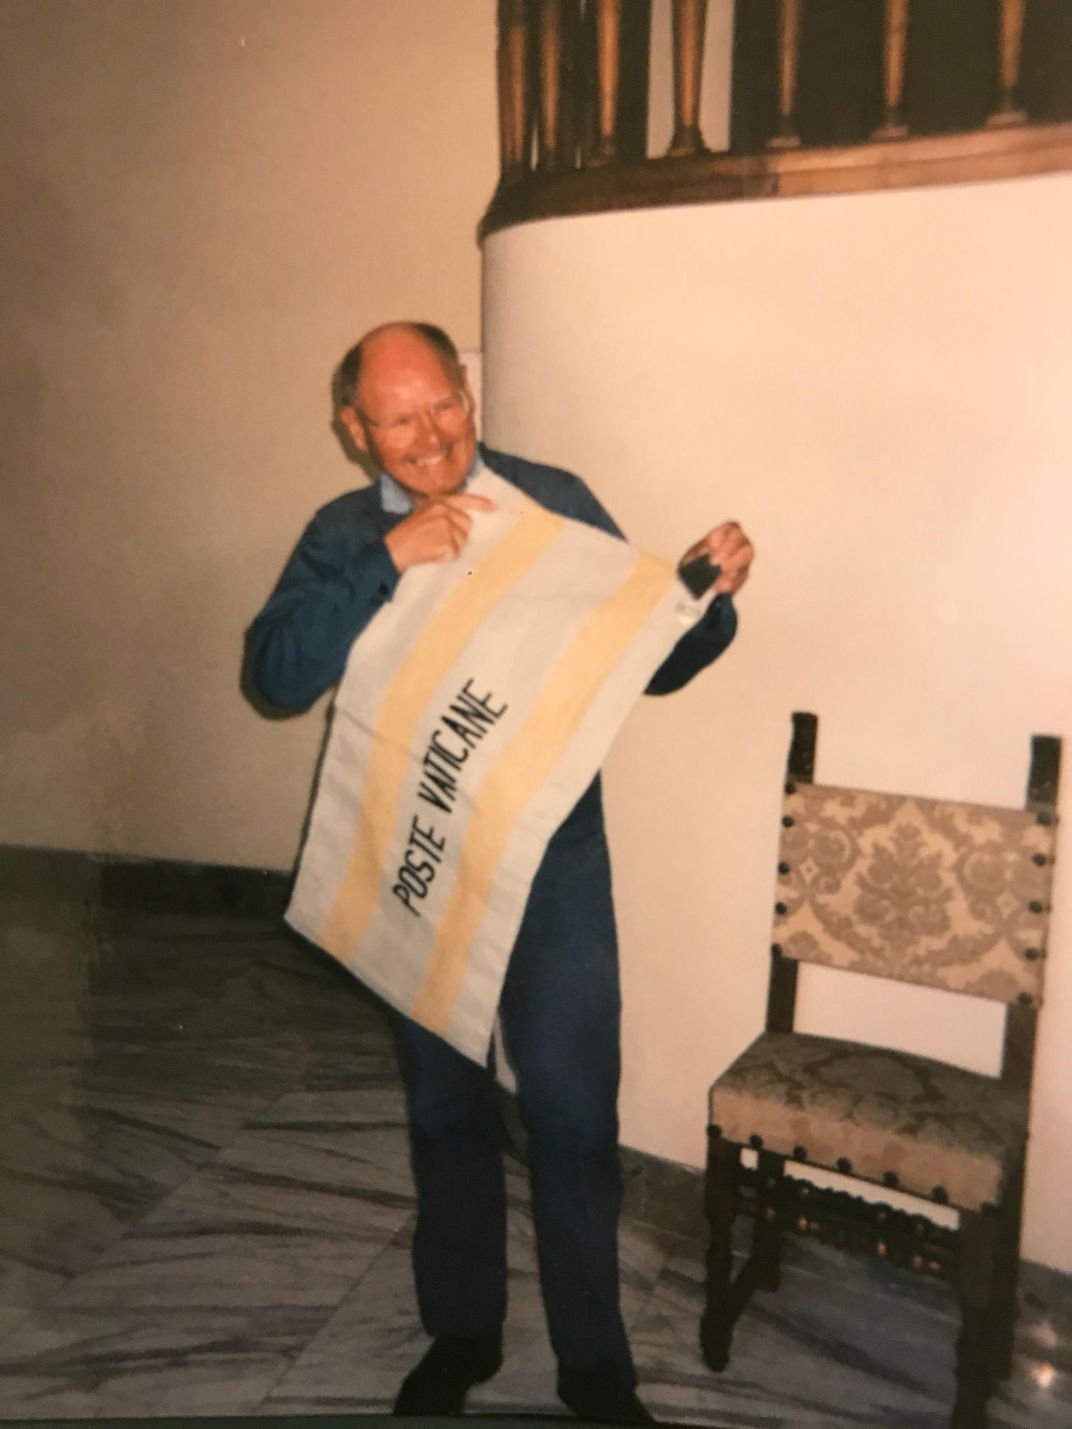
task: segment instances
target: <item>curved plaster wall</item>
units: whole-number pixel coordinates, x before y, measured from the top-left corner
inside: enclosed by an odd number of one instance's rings
[[[1018,805],[1023,797],[1031,732],[1072,735],[1072,565],[1068,558],[1072,448],[1072,278],[1066,246],[1072,175],[992,185],[674,209],[549,221],[495,234],[485,249],[485,430],[491,443],[580,471],[639,544],[673,557],[712,524],[733,515],[751,532],[760,554],[740,603],[741,636],[722,662],[680,695],[637,708],[608,761],[608,806],[622,936],[626,1067],[622,1106],[625,1143],[689,1164],[702,1165],[707,1084],[762,1026],[781,775],[793,708],[820,713],[819,775],[827,781]],[[1072,1175],[1072,880],[1059,875],[1036,1076],[1025,1251],[1031,1257],[1072,1270],[1072,1231],[1060,1190]],[[801,1026],[847,1036],[866,1032],[987,1071],[997,1070],[995,1009],[974,1001],[954,1016],[943,994],[808,971],[801,1000]],[[1067,747],[1063,803],[1066,819],[1072,798],[1072,744]]]

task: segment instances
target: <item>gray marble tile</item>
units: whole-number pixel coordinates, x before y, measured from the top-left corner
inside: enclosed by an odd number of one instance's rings
[[[80,1224],[78,1238],[64,1238],[54,1232],[46,1237],[35,1238],[33,1229],[25,1234],[17,1206],[10,1220],[8,1235],[17,1248],[14,1252],[0,1253],[0,1335],[23,1319],[27,1313],[46,1304],[65,1288],[78,1269],[92,1264],[99,1254],[102,1246],[93,1244],[92,1235],[97,1234],[103,1244],[111,1243],[121,1235],[121,1228],[111,1228],[111,1233],[102,1235],[96,1224],[88,1230]],[[5,1220],[9,1212],[6,1198],[3,1203]]]
[[[250,1131],[294,1137],[296,1146],[315,1143],[333,1147],[339,1135],[351,1140],[367,1131],[388,1127],[405,1131],[407,1122],[404,1092],[396,1075],[385,1083],[352,1087],[295,1091],[281,1097],[250,1121]]]
[[[0,1277],[0,1344],[19,1325],[26,1321],[32,1312],[32,1305],[19,1303],[18,1297],[8,1294],[8,1288]]]
[[[398,1059],[392,1042],[381,1048],[356,1045],[353,1033],[348,1031],[343,1033],[328,1033],[322,1035],[306,1057],[298,1078],[303,1091],[328,1092],[398,1084]]]
[[[254,1311],[204,1309],[164,1312],[115,1307],[102,1311],[67,1310],[25,1320],[0,1346],[0,1416],[34,1419],[65,1416],[94,1419],[146,1416],[250,1413],[261,1403],[287,1369],[292,1355],[317,1331],[321,1316],[299,1309],[260,1306]]]
[[[263,918],[102,908],[74,863],[69,886],[56,882],[62,859],[27,890],[0,882],[0,1414],[21,1417],[382,1412],[427,1344],[417,1321],[410,1264],[413,1188],[392,1031],[384,1010],[339,967]],[[627,1216],[621,1234],[623,1301],[646,1400],[665,1420],[752,1429],[946,1429],[957,1318],[948,1288],[808,1242],[794,1242],[781,1293],[758,1295],[740,1323],[730,1368],[716,1377],[702,1364],[697,1339],[703,1296],[703,1244],[692,1234],[670,1235]],[[1015,1372],[991,1402],[992,1429],[1052,1429],[1072,1423],[1072,1295],[1069,1278],[1024,1267]],[[508,1160],[510,1302],[504,1370],[470,1398],[471,1411],[560,1414],[539,1286],[526,1171]],[[657,1198],[646,1181],[631,1198],[641,1216]]]
[[[1045,1361],[1018,1363],[1008,1382],[1000,1386],[990,1402],[989,1411],[990,1429],[1067,1429],[1072,1422],[1072,1383],[1067,1374],[1050,1373],[1052,1367]]]
[[[703,1301],[702,1246],[686,1243],[672,1255],[633,1331],[634,1348],[650,1405],[664,1418],[690,1422],[755,1423],[845,1429],[860,1425],[917,1429],[946,1429],[954,1392],[953,1358],[958,1319],[950,1289],[876,1262],[863,1262],[811,1242],[800,1244],[784,1270],[782,1290],[774,1294],[757,1293],[738,1324],[729,1367],[716,1377],[704,1367],[698,1345],[698,1323]],[[1070,1423],[1068,1377],[1046,1360],[1031,1361],[1020,1355],[1012,1379],[996,1391],[991,1408],[991,1425],[1014,1429]]]
[[[1020,1312],[1017,1325],[1017,1348],[1027,1361],[1051,1365],[1065,1376],[1065,1383],[1072,1381],[1072,1277],[1029,1263],[1021,1268],[1019,1290]]]
[[[263,1100],[216,1091],[211,1098],[127,1087],[123,1090],[82,1088],[65,1093],[47,1109],[30,1112],[19,1121],[6,1123],[0,1153],[0,1171],[24,1175],[39,1181],[46,1177],[68,1182],[81,1176],[86,1184],[92,1181],[100,1195],[110,1195],[116,1206],[140,1206],[204,1163],[234,1137],[252,1111],[263,1106]]]
[[[293,1184],[299,1193],[305,1189],[349,1197],[356,1203],[412,1211],[415,1203],[403,1093],[399,1085],[294,1093],[283,1097],[259,1115],[223,1153],[219,1164],[233,1175],[278,1185]]]
[[[810,1333],[792,1316],[771,1317],[757,1306],[739,1325],[730,1366],[718,1376],[708,1371],[699,1354],[697,1321],[692,1315],[662,1306],[650,1309],[633,1330],[633,1344],[646,1401],[659,1418],[674,1422],[763,1424],[811,1429],[843,1429],[864,1425],[891,1429],[895,1425],[913,1429],[943,1429],[949,1411],[943,1399],[909,1386],[889,1386],[868,1357],[846,1346],[848,1364],[836,1359],[837,1339],[832,1335],[825,1347],[830,1358],[818,1357]]]
[[[409,1233],[395,1235],[360,1280],[282,1376],[257,1412],[266,1415],[306,1412],[321,1413],[381,1413],[389,1410],[403,1377],[422,1354],[427,1343],[419,1325],[411,1267]]]
[[[325,1413],[368,1413],[388,1410],[401,1382],[428,1346],[420,1330],[412,1280],[409,1227],[397,1235],[278,1385],[260,1413],[290,1413],[312,1408]],[[528,1206],[527,1178],[518,1168],[508,1170],[510,1209],[508,1228],[509,1300],[504,1340],[505,1364],[494,1380],[473,1390],[467,1404],[472,1413],[520,1412],[556,1415],[566,1413],[555,1395],[556,1364],[548,1338],[537,1269],[534,1233]],[[623,1312],[628,1320],[639,1316],[666,1258],[668,1238],[649,1227],[625,1223],[622,1228]]]
[[[555,1393],[557,1365],[548,1337],[537,1267],[534,1229],[530,1215],[523,1204],[512,1207],[508,1241],[510,1273],[508,1315],[504,1342],[505,1364],[494,1380],[475,1389],[468,1402],[473,1412],[532,1413],[570,1417]],[[676,1238],[655,1228],[626,1218],[621,1223],[619,1239],[623,1318],[628,1329],[641,1318]]]
[[[0,1114],[3,1119],[22,1106],[25,1092],[33,1093],[35,1082],[44,1077],[58,1088],[73,1082],[91,1049],[87,968],[93,959],[95,944],[87,932],[0,922],[0,1084],[5,1089]]]
[[[424,1353],[429,1343],[419,1326],[410,1258],[409,1227],[395,1238],[275,1388],[258,1412],[265,1415],[307,1411],[321,1413],[381,1413],[389,1410],[402,1381]],[[554,1395],[554,1362],[547,1337],[531,1245],[522,1227],[511,1225],[509,1252],[510,1261],[509,1310],[504,1340],[505,1364],[494,1380],[473,1390],[466,1406],[473,1414],[499,1412],[515,1407],[531,1413],[559,1413],[562,1409]]]
[[[153,1203],[159,1193],[139,1176],[132,1185],[115,1176],[113,1167],[99,1166],[78,1140],[77,1129],[69,1140],[30,1136],[25,1128],[8,1126],[0,1140],[6,1164],[0,1164],[0,1300],[7,1309],[26,1309],[41,1304],[64,1286],[71,1275],[91,1264],[103,1250],[120,1238],[133,1220]]]
[[[11,1308],[27,1308],[42,1304],[74,1275],[88,1267],[171,1190],[216,1155],[220,1147],[235,1135],[249,1109],[248,1100],[220,1094],[209,1104],[182,1096],[152,1095],[131,1091],[100,1093],[85,1090],[59,1095],[51,1107],[29,1107],[20,1119],[5,1121],[0,1143],[0,1303]]]
[[[339,1178],[324,1181],[302,1166],[250,1174],[220,1163],[190,1179],[72,1282],[52,1303],[60,1308],[159,1307],[334,1306],[343,1298],[410,1213],[409,1205],[387,1204]]]
[[[242,1103],[251,1114],[293,1088],[307,1057],[310,1038],[299,1032],[269,1038],[237,1035],[225,1038],[198,1038],[180,1024],[171,1038],[98,1041],[83,1071],[83,1085],[99,1091],[120,1091],[136,1088],[145,1093],[186,1101],[200,1100],[206,1105]]]

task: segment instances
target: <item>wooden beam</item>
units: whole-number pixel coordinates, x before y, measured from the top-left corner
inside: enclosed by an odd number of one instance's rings
[[[826,148],[804,148],[753,155],[707,153],[690,158],[650,160],[541,176],[499,189],[480,227],[480,237],[522,222],[552,217],[673,205],[826,194],[842,194],[969,182],[988,182],[1040,174],[1072,171],[1072,122],[977,130],[964,133],[910,136],[896,144],[876,143]]]

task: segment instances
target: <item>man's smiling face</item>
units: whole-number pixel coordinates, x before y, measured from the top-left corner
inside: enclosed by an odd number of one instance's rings
[[[362,346],[361,363],[353,405],[342,409],[340,416],[356,445],[402,486],[419,505],[421,499],[449,494],[460,489],[473,463],[476,448],[475,407],[463,367],[453,369],[427,339],[410,329],[402,326],[383,328],[369,335]]]

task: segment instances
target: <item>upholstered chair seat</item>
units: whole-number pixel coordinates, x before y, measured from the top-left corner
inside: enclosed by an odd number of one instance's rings
[[[1028,1110],[1025,1090],[921,1056],[821,1036],[767,1032],[758,1037],[713,1085],[710,1100],[710,1121],[729,1140],[766,1150],[970,1210],[999,1203],[1008,1167],[1015,1166]]]

